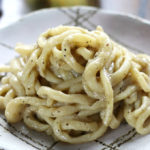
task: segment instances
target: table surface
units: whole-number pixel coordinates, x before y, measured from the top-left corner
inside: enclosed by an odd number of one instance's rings
[[[103,9],[109,10],[122,12],[129,13],[139,16],[146,19],[150,20],[150,0],[98,0],[100,1],[100,5],[99,7]],[[25,0],[0,0],[0,2],[3,2],[0,4],[2,11],[2,15],[0,18],[0,28],[4,27],[10,24],[18,19],[24,15],[30,12],[32,12],[31,11],[25,2]]]

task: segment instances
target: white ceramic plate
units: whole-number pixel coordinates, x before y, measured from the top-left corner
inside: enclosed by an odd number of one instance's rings
[[[61,24],[66,25],[74,25],[84,27],[90,30],[95,29],[97,25],[101,25],[108,34],[115,40],[124,45],[135,52],[150,53],[150,22],[136,17],[131,15],[127,15],[114,12],[109,12],[101,10],[91,7],[75,7],[71,8],[62,8],[46,9],[32,13],[26,16],[14,23],[0,30],[0,63],[6,63],[17,54],[13,51],[14,46],[19,42],[29,44],[36,42],[37,37],[44,31],[51,27],[53,27]],[[83,144],[75,145],[66,144],[58,142],[54,142],[52,138],[42,133],[38,133],[26,128],[22,123],[11,125],[7,124],[6,120],[5,120],[3,115],[0,115],[0,149],[11,150],[126,150],[130,150],[134,149],[139,150],[150,150],[150,135],[142,136],[138,135],[135,130],[130,127],[126,124],[121,125],[118,129],[109,131],[105,135],[105,136],[95,141],[88,143]]]

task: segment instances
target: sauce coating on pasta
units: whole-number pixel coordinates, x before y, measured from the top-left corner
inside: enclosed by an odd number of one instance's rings
[[[143,134],[150,134],[150,58],[148,55],[140,54],[137,55],[130,52],[127,49],[115,42],[98,26],[96,30],[90,31],[79,27],[67,26],[57,26],[59,27],[49,29],[40,35],[36,44],[29,46],[17,43],[16,50],[20,55],[19,57],[12,60],[9,65],[0,66],[0,71],[7,74],[1,79],[0,92],[0,109],[4,110],[7,121],[11,123],[15,123],[22,120],[28,127],[40,132],[45,132],[49,135],[51,135],[57,140],[70,143],[82,143],[94,140],[100,137],[106,132],[108,128],[116,129],[124,119],[130,125],[135,128],[138,133]]]

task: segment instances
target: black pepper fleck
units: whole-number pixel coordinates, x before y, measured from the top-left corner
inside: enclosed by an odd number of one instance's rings
[[[29,117],[30,116],[26,116],[27,120]]]

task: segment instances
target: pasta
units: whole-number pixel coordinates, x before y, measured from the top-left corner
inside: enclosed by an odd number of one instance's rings
[[[40,132],[45,132],[49,135],[51,135],[57,140],[70,143],[81,143],[91,141],[100,137],[106,132],[108,128],[115,129],[120,125],[123,120],[136,129],[137,132],[141,134],[146,134],[150,133],[150,58],[148,55],[140,54],[134,54],[122,46],[110,39],[99,25],[95,31],[89,31],[80,27],[66,26],[58,26],[58,27],[48,29],[46,32],[42,33],[35,44],[31,46],[21,44],[17,44],[16,51],[21,55],[14,59],[7,65],[0,66],[0,73],[7,73],[1,78],[0,95],[0,109],[4,110],[7,121],[11,123],[15,123],[23,120],[28,127]]]

